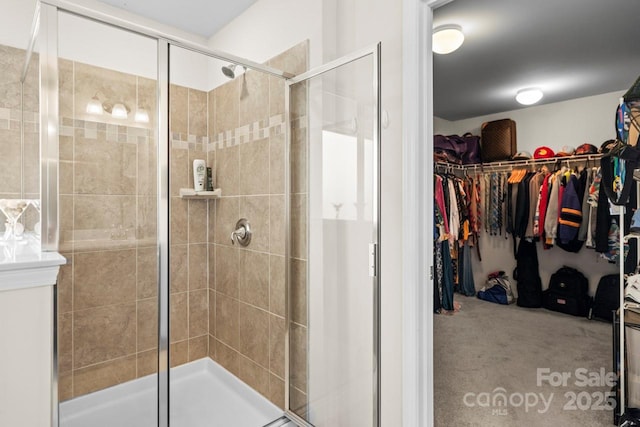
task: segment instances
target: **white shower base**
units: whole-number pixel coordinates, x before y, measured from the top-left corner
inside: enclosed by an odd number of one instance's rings
[[[250,427],[261,427],[275,420],[283,415],[283,411],[247,385],[209,358],[205,358],[171,369],[170,376],[170,426],[175,427],[213,427],[217,426]],[[60,403],[60,427],[157,427],[157,376],[151,375]]]

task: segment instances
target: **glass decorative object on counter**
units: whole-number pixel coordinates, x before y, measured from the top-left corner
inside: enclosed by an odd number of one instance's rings
[[[10,242],[19,241],[23,239],[24,229],[24,225],[18,222],[23,213],[25,212],[32,201],[31,200],[17,199],[0,199],[0,211],[6,216],[5,229],[4,234],[0,240],[0,244]]]

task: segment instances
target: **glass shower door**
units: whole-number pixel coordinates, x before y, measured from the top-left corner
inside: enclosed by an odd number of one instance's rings
[[[289,107],[290,135],[289,158],[290,171],[289,182],[288,307],[288,409],[297,421],[316,426],[379,426],[379,268],[379,192],[379,46],[341,59],[296,77],[289,82]]]

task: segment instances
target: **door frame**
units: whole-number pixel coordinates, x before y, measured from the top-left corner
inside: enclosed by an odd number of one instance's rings
[[[373,409],[373,427],[381,427],[381,399],[380,314],[381,310],[380,295],[381,273],[381,227],[380,223],[381,213],[381,79],[381,42],[374,45],[358,50],[285,80],[285,121],[286,125],[285,144],[285,226],[286,233],[285,252],[285,354],[285,416],[302,427],[314,427],[291,410],[290,375],[291,303],[291,171],[290,165],[291,155],[291,122],[290,117],[291,87],[296,84],[313,78],[363,58],[371,56],[373,60],[373,79],[372,84],[374,96],[374,131],[373,135],[374,151],[374,181],[376,188],[373,195],[373,202],[375,206],[373,221],[376,232],[376,238],[370,258],[373,262],[373,328]],[[307,218],[309,211],[309,200],[307,196]],[[307,166],[309,163],[309,150],[307,150]],[[307,241],[309,234],[309,227],[307,227]],[[307,283],[309,282],[307,268]]]
[[[454,0],[403,0],[403,172],[402,197],[403,223],[402,227],[403,277],[403,426],[410,427],[430,426],[434,424],[433,377],[433,294],[431,290],[433,285],[433,200],[432,196],[433,178],[432,150],[433,144],[433,61],[431,30],[433,23],[433,10]]]

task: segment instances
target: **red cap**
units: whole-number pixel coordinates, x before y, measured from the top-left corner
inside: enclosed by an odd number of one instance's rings
[[[536,159],[540,159],[553,158],[555,155],[554,151],[550,148],[545,146],[542,146],[537,148],[534,152],[534,154],[533,158]]]

